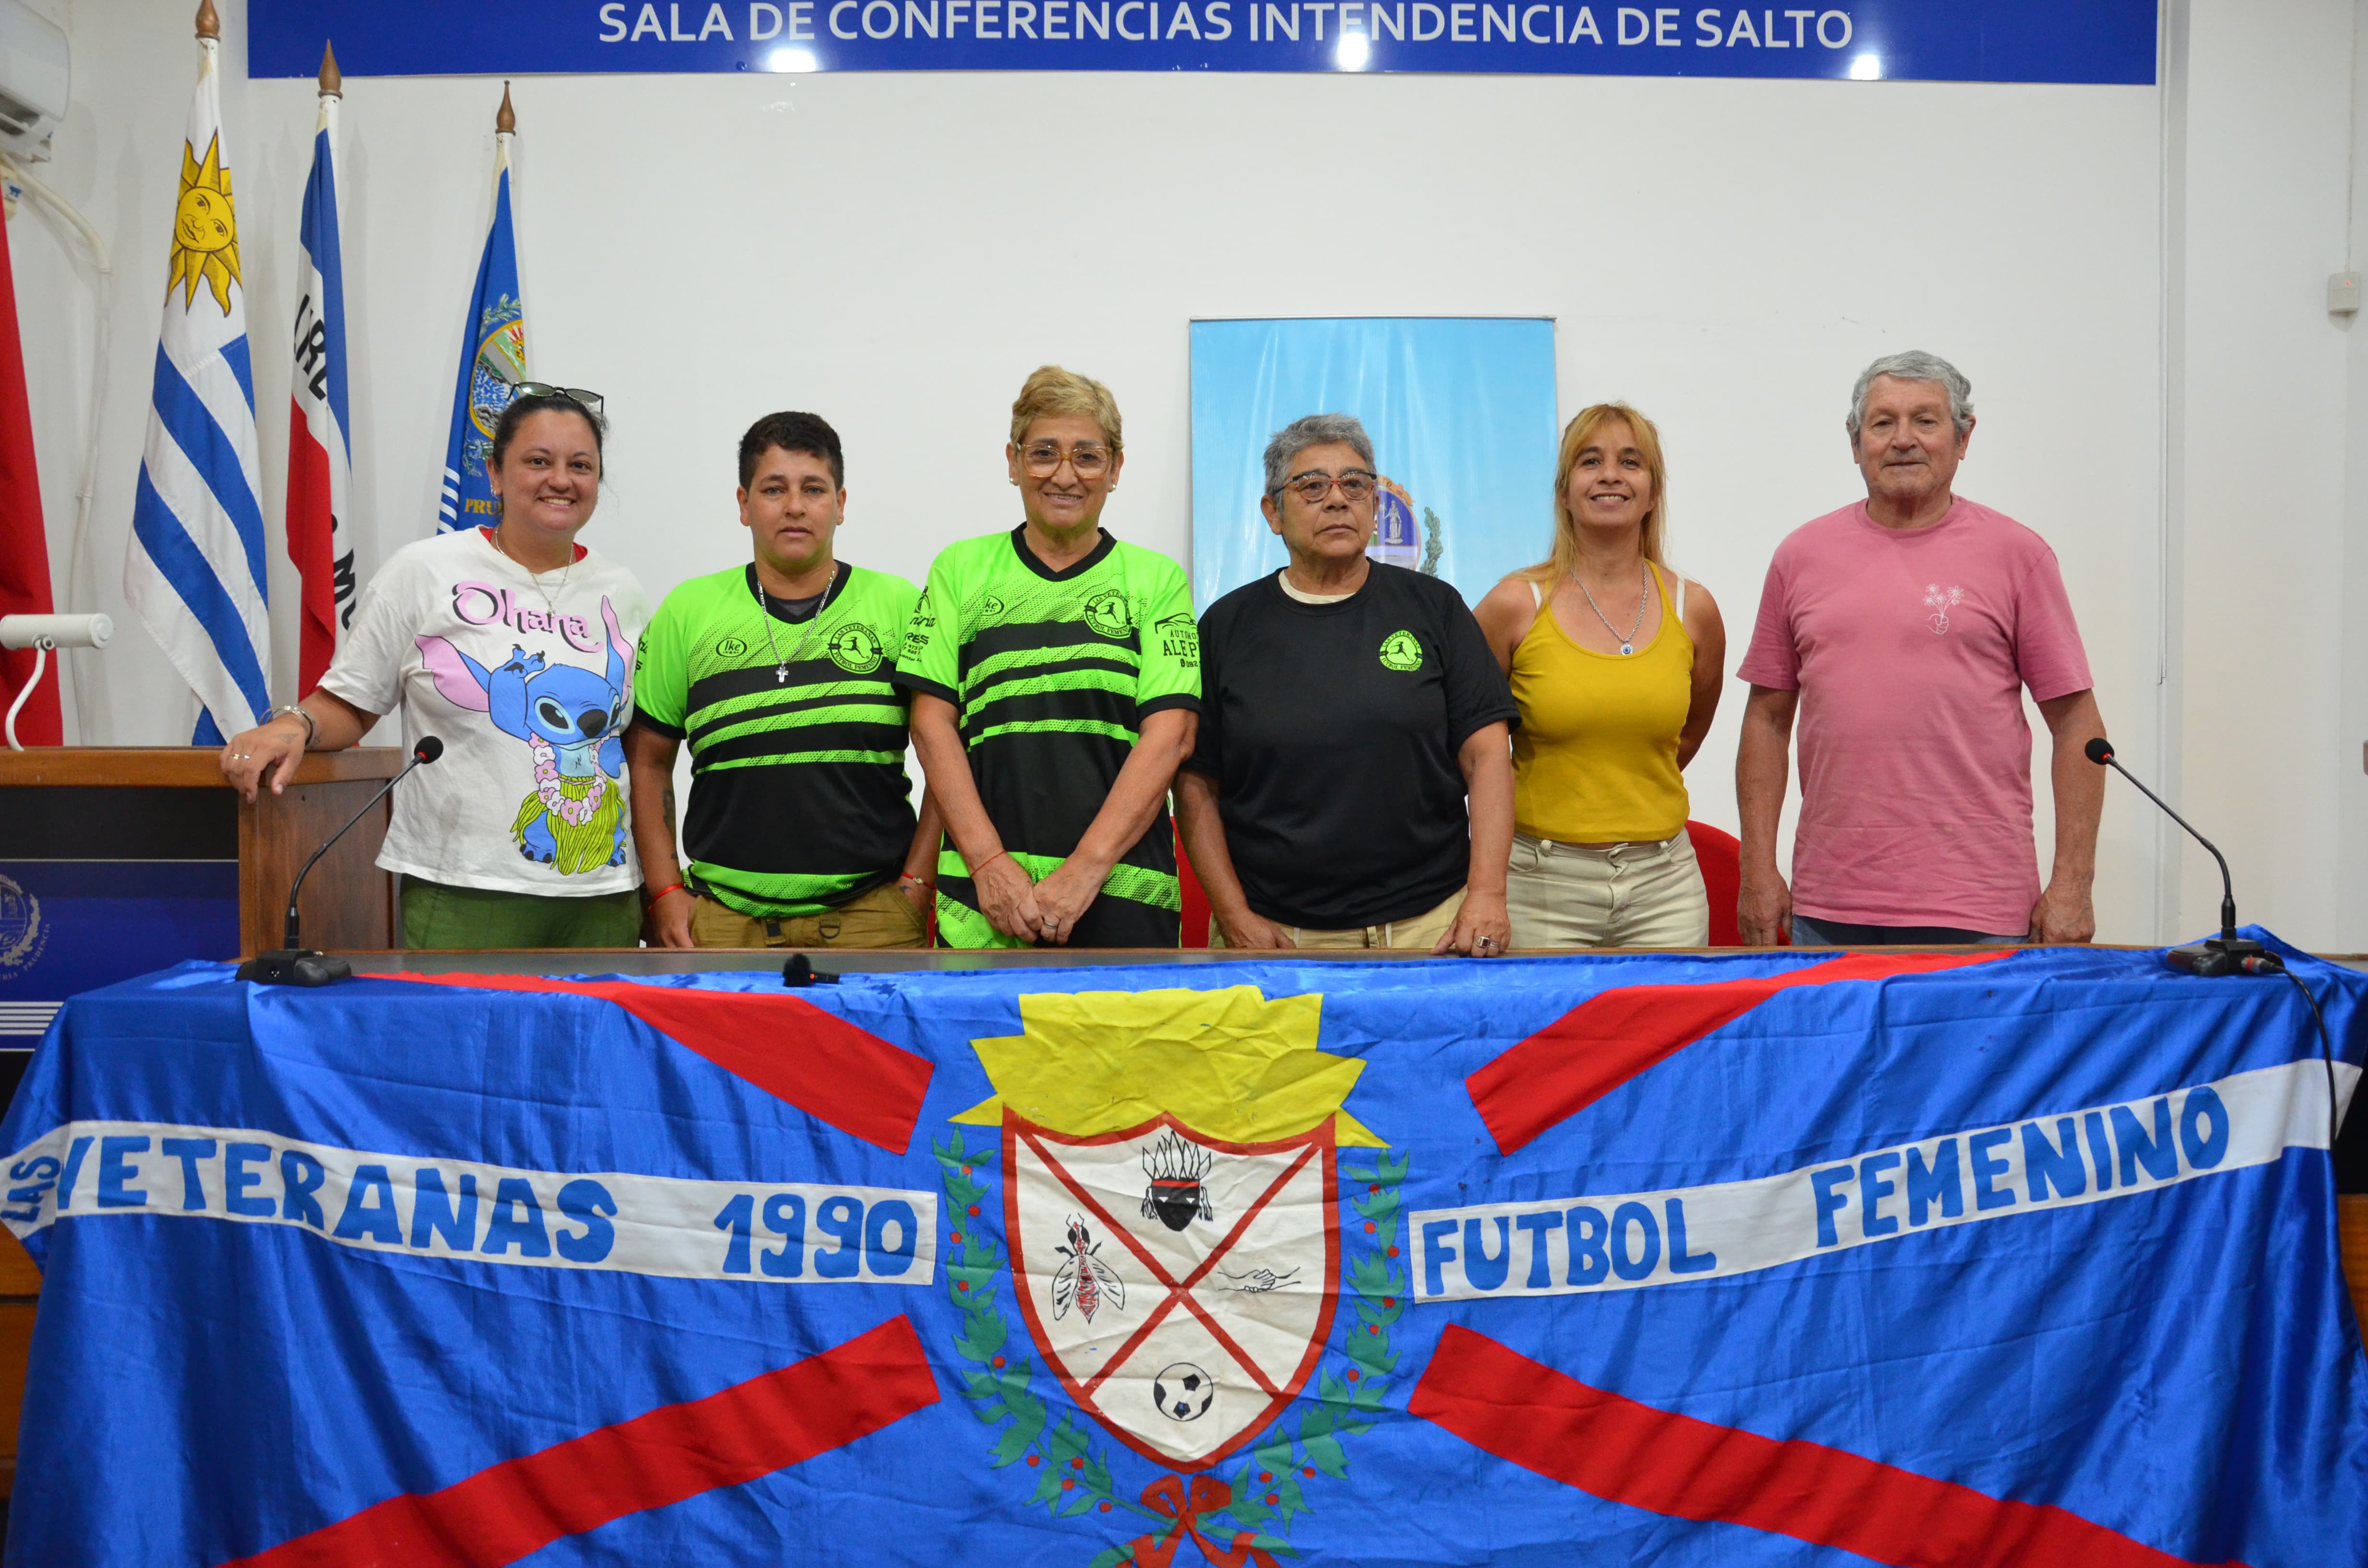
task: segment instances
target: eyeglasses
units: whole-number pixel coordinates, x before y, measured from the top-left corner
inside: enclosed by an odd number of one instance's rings
[[[602,414],[604,402],[602,395],[585,389],[562,387],[554,384],[529,381],[513,383],[513,397],[559,398],[575,403],[593,414]]]
[[[1048,478],[1055,474],[1065,459],[1078,479],[1090,480],[1104,474],[1111,465],[1110,449],[1090,443],[1079,443],[1064,450],[1056,443],[1047,441],[1032,444],[1023,449],[1020,455],[1024,470],[1031,478]]]
[[[1334,487],[1338,487],[1343,499],[1353,506],[1373,496],[1378,485],[1378,476],[1367,471],[1349,470],[1336,477],[1320,473],[1309,473],[1294,476],[1270,494],[1278,494],[1284,489],[1292,490],[1310,506],[1322,504]]]

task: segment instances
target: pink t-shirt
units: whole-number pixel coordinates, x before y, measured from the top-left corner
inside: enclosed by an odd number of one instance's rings
[[[1862,501],[1807,523],[1784,539],[1771,561],[1741,680],[1800,692],[1797,729],[1803,804],[1793,854],[1793,906],[1812,918],[1891,926],[1945,926],[1999,935],[2023,932],[2040,892],[2032,816],[2032,739],[2021,699],[2024,685],[2043,702],[2093,685],[2054,552],[2038,535],[2002,514],[1959,497],[1940,523],[1917,530],[1889,530],[1873,521]]]

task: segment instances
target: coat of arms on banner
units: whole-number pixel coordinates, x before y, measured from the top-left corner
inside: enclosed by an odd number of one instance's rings
[[[956,1233],[948,1276],[970,1323],[956,1349],[989,1368],[975,1382],[982,1420],[1017,1415],[993,1462],[1054,1463],[1039,1494],[1058,1514],[1122,1506],[1164,1527],[1095,1561],[1163,1562],[1188,1529],[1218,1562],[1271,1561],[1264,1549],[1289,1545],[1262,1528],[1304,1507],[1301,1481],[1344,1471],[1337,1433],[1362,1430],[1381,1398],[1372,1375],[1392,1365],[1384,1329],[1401,1312],[1405,1284],[1396,1244],[1396,1188],[1406,1167],[1382,1157],[1352,1200],[1376,1256],[1356,1258],[1344,1293],[1340,1148],[1384,1145],[1341,1108],[1364,1063],[1315,1049],[1320,995],[1267,1001],[1252,987],[1222,990],[1022,996],[1022,1035],[973,1041],[996,1093],[954,1119],[999,1129],[999,1150],[966,1159],[960,1135],[939,1152],[956,1213],[983,1217],[977,1165],[999,1165],[1010,1292],[1033,1348],[1076,1408],[1127,1449],[1167,1471],[1133,1502],[1115,1489],[1107,1462],[1066,1415],[1051,1433],[1023,1359],[1004,1349],[1010,1327],[987,1290],[1003,1273],[983,1235]],[[1344,1368],[1318,1377],[1345,1295],[1359,1309]],[[1285,1411],[1308,1395],[1295,1452]],[[1248,1449],[1251,1458],[1231,1483],[1212,1472]]]

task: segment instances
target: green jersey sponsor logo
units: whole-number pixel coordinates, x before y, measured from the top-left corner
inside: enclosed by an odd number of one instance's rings
[[[839,628],[832,636],[827,645],[828,653],[834,662],[848,673],[858,675],[869,674],[879,667],[885,656],[882,640],[874,629],[862,623],[850,622]]]
[[[974,607],[974,613],[969,618],[975,625],[1000,619],[1006,612],[1007,607],[999,597],[992,594],[988,594],[979,600]]]
[[[1179,613],[1158,622],[1162,655],[1187,667],[1199,667],[1199,644],[1196,626],[1189,613]]]
[[[1084,606],[1084,618],[1090,629],[1098,634],[1116,640],[1127,637],[1133,629],[1132,608],[1127,596],[1116,589],[1105,589],[1087,598]]]
[[[936,621],[928,592],[924,590],[918,597],[903,642],[901,657],[915,658],[928,646],[930,640],[928,633],[935,629]]]
[[[1419,669],[1423,662],[1423,653],[1419,641],[1409,631],[1402,630],[1393,632],[1383,641],[1379,652],[1380,663],[1393,671],[1410,672]]]
[[[715,644],[715,653],[719,657],[728,660],[736,660],[746,655],[749,645],[738,636],[725,636]]]

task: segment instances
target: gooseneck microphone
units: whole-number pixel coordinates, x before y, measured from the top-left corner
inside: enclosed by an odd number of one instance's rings
[[[2242,960],[2268,956],[2262,944],[2237,936],[2232,879],[2225,857],[2213,844],[2152,790],[2118,763],[2112,744],[2100,736],[2088,741],[2084,753],[2092,763],[2111,767],[2123,776],[2214,856],[2224,882],[2220,935],[2201,943],[2171,949],[2168,958],[2174,966],[2203,975],[2214,976],[2241,972],[2269,972],[2266,969],[2247,969]]]
[[[2236,935],[2233,887],[2227,864],[2223,854],[2149,789],[2119,765],[2111,744],[2100,736],[2088,741],[2084,752],[2090,761],[2119,772],[2212,854],[2219,866],[2224,885],[2220,936],[2168,950],[2164,956],[2172,966],[2204,977],[2283,974],[2300,991],[2314,1018],[2325,1064],[2328,1101],[2328,1146],[2331,1156],[2339,1138],[2341,1122],[2331,1042],[2320,1007],[2308,986],[2287,968],[2282,959],[2260,943]]]
[[[305,862],[291,883],[284,917],[282,949],[265,951],[240,966],[234,978],[267,984],[320,986],[351,977],[351,966],[345,960],[302,948],[300,938],[299,896],[304,879],[327,851],[417,767],[438,759],[446,748],[438,736],[423,736],[414,746],[410,760],[393,777],[344,824],[322,843]]]

